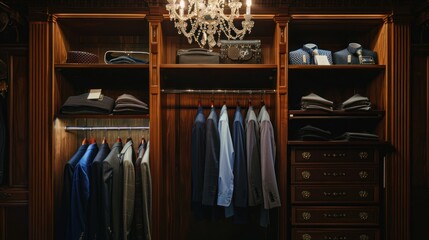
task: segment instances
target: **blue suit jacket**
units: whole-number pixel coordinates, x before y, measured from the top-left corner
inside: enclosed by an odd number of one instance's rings
[[[92,143],[87,149],[85,153],[77,164],[74,171],[72,184],[71,203],[71,234],[72,240],[79,240],[80,237],[85,235],[85,229],[87,217],[87,211],[89,202],[90,188],[90,180],[89,176],[90,170],[90,165],[95,157],[98,151],[98,147],[96,143]]]

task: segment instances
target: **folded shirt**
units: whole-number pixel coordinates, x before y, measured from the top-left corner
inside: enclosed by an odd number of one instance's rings
[[[109,114],[113,111],[115,101],[111,98],[107,96],[104,96],[100,99],[87,99],[89,93],[85,93],[80,95],[74,96],[70,96],[63,105],[60,110],[61,113],[66,114]]]
[[[323,98],[316,94],[312,93],[308,94],[310,95],[302,96],[301,99],[301,108],[302,110],[311,109],[324,110],[328,111],[332,111],[333,109],[333,102],[324,98]]]
[[[354,95],[345,101],[340,105],[340,109],[343,110],[370,110],[371,108],[371,103],[367,97],[362,96],[358,94],[356,94]]]
[[[345,133],[335,138],[336,140],[355,141],[375,141],[379,140],[379,139],[378,135],[369,133],[355,132],[345,132]]]
[[[138,99],[134,96],[130,94],[122,94],[116,99],[115,104],[113,111],[114,114],[144,114],[148,113],[148,104]]]
[[[298,134],[297,135],[298,139],[303,140],[331,140],[332,138],[332,133],[329,131],[318,128],[311,125],[306,125],[298,130]]]

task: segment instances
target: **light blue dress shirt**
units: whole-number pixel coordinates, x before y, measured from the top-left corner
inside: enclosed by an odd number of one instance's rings
[[[220,206],[228,207],[231,205],[233,192],[234,188],[234,177],[233,173],[234,159],[234,151],[232,139],[230,131],[229,124],[227,109],[226,105],[224,105],[221,110],[220,117],[218,125],[219,134],[220,138],[220,148],[219,167],[218,190],[218,195],[217,204]],[[226,212],[227,217],[231,215]]]

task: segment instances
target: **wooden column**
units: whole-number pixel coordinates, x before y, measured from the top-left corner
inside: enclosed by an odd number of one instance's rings
[[[277,151],[278,171],[278,185],[281,202],[281,206],[279,210],[278,223],[278,229],[279,239],[286,240],[289,232],[290,232],[287,228],[288,210],[288,195],[287,191],[288,167],[287,147],[288,131],[288,95],[287,91],[288,57],[288,46],[287,42],[288,36],[287,31],[288,33],[287,25],[290,17],[280,16],[275,17],[276,25],[276,43],[277,51],[276,49],[277,79],[277,94],[276,111],[277,120],[276,118],[277,126],[277,145],[278,153]]]
[[[386,239],[395,240],[399,240],[410,239],[410,155],[411,157],[410,148],[410,25],[407,16],[394,15],[389,23],[389,66],[387,80],[388,78],[388,109],[387,140],[393,145],[394,149],[393,153],[389,155],[386,161]]]
[[[29,238],[37,240],[43,239],[48,240],[53,239],[53,208],[54,204],[53,199],[53,181],[52,143],[52,85],[51,81],[52,77],[51,56],[50,46],[51,42],[50,29],[50,25],[46,15],[46,20],[32,20],[29,24],[29,129],[29,226]]]
[[[151,9],[151,15],[147,17],[149,24],[150,49],[149,76],[150,100],[150,158],[152,182],[152,221],[151,225],[152,233],[152,239],[165,239],[162,231],[167,227],[162,224],[165,216],[165,201],[163,189],[164,183],[163,178],[166,177],[162,174],[163,170],[162,164],[161,119],[161,106],[160,83],[160,72],[161,54],[162,34],[161,23],[163,18],[161,14],[157,14],[159,9]]]

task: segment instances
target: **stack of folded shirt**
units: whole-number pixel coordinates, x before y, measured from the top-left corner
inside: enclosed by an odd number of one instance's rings
[[[364,97],[358,94],[356,94],[354,95],[342,103],[340,107],[341,110],[370,110],[371,108],[371,104],[368,98],[366,97]]]
[[[340,136],[336,138],[336,140],[355,141],[376,141],[379,139],[378,135],[368,133],[356,132],[346,132]]]
[[[132,95],[128,94],[123,94],[117,98],[115,102],[115,106],[113,110],[114,115],[115,114],[147,114],[149,109],[148,108],[148,104],[144,102],[141,101]]]
[[[310,93],[309,95],[301,97],[301,108],[302,110],[306,110],[310,109],[317,110],[332,111],[333,109],[333,102],[323,98],[313,93]]]
[[[70,96],[63,105],[60,110],[61,113],[66,114],[109,114],[112,112],[114,105],[114,100],[107,96],[102,95],[99,99],[88,99],[89,92],[81,95],[74,96]]]
[[[306,125],[298,130],[298,139],[303,140],[331,140],[332,135],[330,131],[324,130],[310,125]]]

